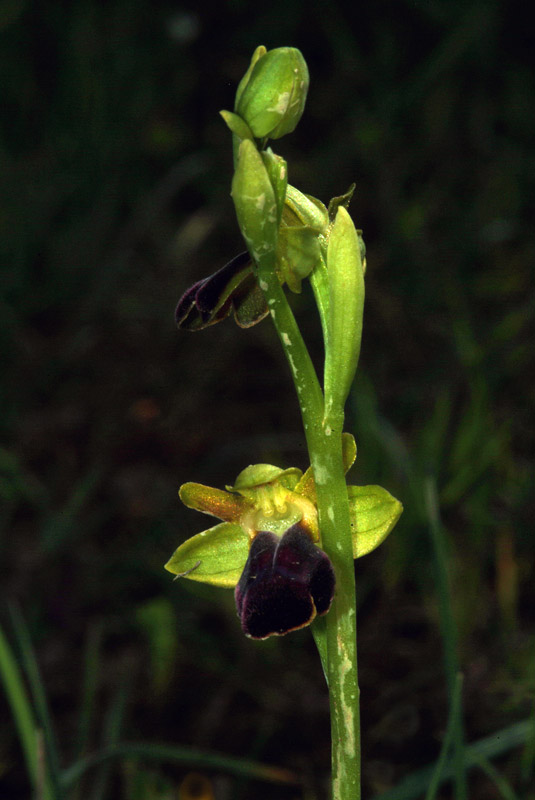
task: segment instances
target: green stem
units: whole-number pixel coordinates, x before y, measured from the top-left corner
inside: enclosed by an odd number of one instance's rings
[[[336,418],[326,419],[322,428],[320,441],[311,456],[315,477],[322,544],[335,569],[337,586],[332,606],[326,619],[328,663],[328,679],[330,696],[333,769],[333,800],[352,800],[360,798],[360,734],[356,615],[355,581],[348,499],[342,456],[342,443],[343,413]]]
[[[290,367],[299,400],[311,463],[313,468],[317,495],[319,519],[323,548],[332,561],[336,576],[336,591],[332,606],[326,618],[327,663],[324,667],[329,688],[332,744],[332,800],[360,800],[360,732],[356,632],[356,608],[354,571],[348,497],[342,458],[343,411],[334,410],[328,419],[324,418],[323,395],[311,360],[283,290],[273,270],[261,269],[258,274],[259,283],[264,292],[273,321]]]

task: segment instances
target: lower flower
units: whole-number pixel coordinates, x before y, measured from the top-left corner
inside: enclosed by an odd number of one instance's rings
[[[236,606],[244,633],[251,638],[264,639],[272,635],[281,635],[309,625],[317,615],[325,614],[329,609],[333,598],[335,586],[335,573],[328,556],[313,543],[305,527],[298,523],[289,528],[282,536],[269,532],[259,532],[253,540],[245,567],[235,590]]]
[[[179,496],[186,506],[222,520],[216,525],[193,536],[180,544],[165,566],[168,571],[181,578],[234,589],[238,613],[244,632],[252,638],[263,639],[301,628],[328,611],[334,594],[335,576],[330,560],[321,549],[321,533],[319,529],[315,481],[311,466],[304,472],[294,467],[283,469],[267,463],[245,467],[232,485],[223,490],[189,482],[181,486]],[[363,556],[375,549],[387,537],[402,512],[402,505],[380,486],[348,486],[351,531],[354,559]],[[352,435],[342,434],[344,468],[346,473],[356,458],[356,446]]]

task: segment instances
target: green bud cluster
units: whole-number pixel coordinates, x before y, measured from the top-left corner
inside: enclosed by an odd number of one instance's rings
[[[285,160],[264,147],[268,138],[277,139],[294,130],[302,115],[309,84],[308,66],[299,50],[287,46],[268,51],[261,45],[254,52],[249,67],[237,89],[234,111],[221,111],[222,117],[233,134],[235,165],[232,193],[239,225],[251,257],[260,289],[264,290],[266,270],[277,274],[280,282],[288,285],[291,291],[300,292],[303,278],[311,278],[322,323],[325,345],[324,393],[326,414],[341,414],[356,370],[360,348],[364,291],[365,248],[360,231],[356,229],[347,211],[354,189],[354,185],[343,195],[332,199],[327,208],[322,202],[287,184],[287,168]]]

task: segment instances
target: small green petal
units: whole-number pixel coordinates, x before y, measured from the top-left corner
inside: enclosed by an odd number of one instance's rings
[[[299,468],[293,467],[289,467],[291,468],[284,469],[278,477],[278,482],[287,489],[293,491],[297,485],[302,476],[303,472]]]
[[[397,522],[403,510],[403,505],[383,488],[379,486],[373,485],[369,486],[348,486],[353,546],[353,557],[358,558],[369,553],[378,547],[386,538]]]
[[[352,434],[346,433],[342,433],[342,447],[343,453],[342,453],[344,468],[344,472],[347,473],[356,460],[357,452],[357,447],[355,439]]]
[[[240,495],[209,487],[196,483],[190,482],[180,486],[179,495],[182,502],[188,507],[227,521],[235,521],[251,508],[251,503],[245,498]]]
[[[233,588],[239,580],[247,560],[249,549],[249,536],[239,525],[225,522],[192,537],[179,546],[164,568],[179,577],[186,577],[191,580],[202,582],[221,587]]]

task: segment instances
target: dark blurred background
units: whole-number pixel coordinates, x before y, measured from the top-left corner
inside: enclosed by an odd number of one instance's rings
[[[496,0],[354,3],[274,0],[267,4],[79,0],[75,2],[4,0],[0,5],[0,82],[2,95],[0,356],[2,365],[0,475],[0,561],[2,596],[18,604],[30,628],[65,765],[113,741],[167,742],[278,765],[298,773],[305,787],[277,787],[202,768],[218,800],[326,798],[329,767],[328,699],[310,631],[254,644],[241,635],[231,592],[173,580],[162,566],[180,541],[213,523],[180,505],[176,489],[188,479],[222,487],[250,462],[307,467],[306,451],[290,376],[270,322],[242,331],[230,321],[195,335],[175,330],[172,311],[183,290],[243,249],[229,194],[232,171],[230,137],[217,111],[232,108],[235,88],[257,44],[298,46],[309,64],[311,83],[305,114],[296,132],[273,145],[289,162],[290,182],[325,201],[357,182],[351,213],[368,247],[367,299],[361,365],[346,420],[360,447],[351,483],[381,483],[405,504],[403,518],[383,547],[357,564],[365,797],[378,794],[437,757],[448,711],[433,561],[424,495],[426,480],[436,481],[446,536],[463,671],[467,740],[474,741],[532,714],[535,701],[533,379],[535,130],[533,29],[522,16],[523,3]],[[172,798],[189,767],[124,761],[105,773],[88,772],[79,798]],[[0,797],[27,798],[29,785],[6,699],[0,694]],[[291,299],[317,363],[321,361],[321,335],[308,290]],[[513,785],[521,788],[519,748],[495,764]],[[501,795],[481,772],[472,777],[470,799],[487,800]],[[13,644],[12,627],[4,604],[0,621]],[[197,791],[183,786],[181,797],[211,797]]]

